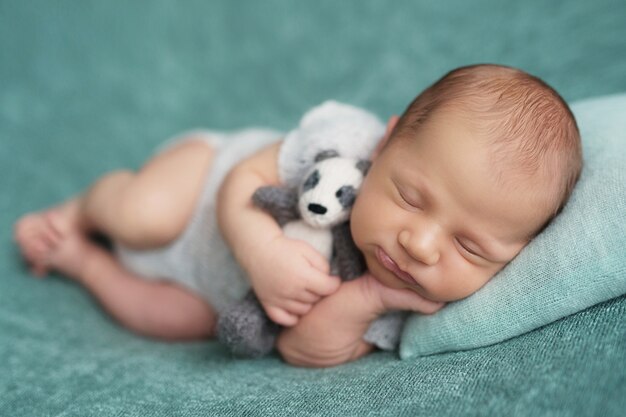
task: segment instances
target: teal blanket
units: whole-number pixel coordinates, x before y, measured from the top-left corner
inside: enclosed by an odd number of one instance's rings
[[[12,223],[23,212],[44,207],[76,193],[106,171],[122,167],[136,168],[164,138],[196,126],[227,129],[249,126],[270,126],[286,132],[307,108],[331,98],[368,108],[383,117],[401,112],[414,95],[452,67],[477,62],[494,62],[522,67],[556,87],[568,101],[626,91],[626,2],[613,0],[559,2],[490,0],[433,2],[404,0],[386,3],[372,0],[338,2],[224,1],[153,2],[8,0],[0,2],[0,347],[0,416],[176,415],[498,415],[621,416],[626,408],[626,297],[613,299],[528,333],[488,347],[399,360],[397,354],[378,352],[354,363],[332,369],[310,370],[289,367],[274,356],[258,361],[232,360],[216,343],[166,344],[138,338],[111,321],[82,289],[58,276],[36,281],[24,270],[11,240]]]

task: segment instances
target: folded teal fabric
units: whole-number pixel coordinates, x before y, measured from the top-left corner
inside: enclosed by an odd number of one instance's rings
[[[583,100],[572,105],[581,131],[585,165],[580,180],[563,212],[504,269],[479,291],[466,299],[450,304],[433,316],[412,315],[407,322],[401,338],[400,355],[402,359],[450,351],[464,350],[494,344],[537,328],[601,302],[626,293],[626,94]]]

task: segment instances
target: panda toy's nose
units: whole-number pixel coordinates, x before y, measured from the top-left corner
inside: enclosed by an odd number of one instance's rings
[[[326,213],[327,212],[327,208],[321,205],[313,203],[312,203],[308,205],[308,210],[316,214],[320,214],[321,215]]]

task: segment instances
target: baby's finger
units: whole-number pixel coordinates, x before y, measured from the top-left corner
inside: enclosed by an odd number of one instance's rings
[[[286,309],[288,312],[297,316],[302,316],[308,313],[312,309],[312,304],[298,301],[294,300],[289,300],[291,301],[286,302]]]
[[[317,251],[312,248],[307,244],[307,248],[302,252],[304,257],[309,263],[312,266],[319,271],[328,274],[330,270],[329,264],[326,258]]]
[[[306,289],[320,296],[326,296],[332,294],[340,287],[341,281],[339,277],[329,275],[315,271],[312,271],[311,276],[307,282]]]
[[[304,292],[299,295],[296,299],[301,302],[310,304],[314,304],[320,300],[321,296],[312,292],[312,291],[308,290],[304,290]]]
[[[290,327],[296,325],[298,321],[298,316],[292,314],[281,308],[275,307],[269,307],[265,310],[267,314],[272,321],[278,324],[283,326]]]
[[[395,289],[387,288],[382,291],[381,297],[387,310],[406,310],[426,314],[431,314],[437,311],[443,307],[446,303],[429,300],[416,293],[415,291],[408,289]]]

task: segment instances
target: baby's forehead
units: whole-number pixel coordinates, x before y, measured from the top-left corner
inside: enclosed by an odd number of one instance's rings
[[[462,142],[467,142],[474,146],[481,147],[488,150],[489,160],[488,166],[498,178],[504,181],[508,179],[525,182],[531,182],[537,179],[532,177],[540,168],[550,162],[550,156],[541,147],[541,138],[539,132],[524,119],[515,118],[510,111],[504,112],[495,109],[481,108],[471,108],[459,105],[449,105],[440,107],[424,124],[422,129],[416,130],[416,140],[429,141],[439,140],[442,135],[452,136],[454,140],[449,142],[450,146],[458,145]],[[450,152],[449,148],[438,148],[441,153]],[[472,154],[467,154],[466,158],[471,158]]]
[[[410,105],[401,117],[393,134],[404,142],[409,139],[425,143],[437,142],[441,136],[452,136],[456,142],[447,142],[449,148],[437,147],[430,150],[430,160],[445,159],[446,153],[458,143],[473,143],[489,151],[488,156],[482,163],[485,170],[503,190],[515,193],[518,189],[530,193],[550,219],[562,209],[579,177],[582,166],[582,150],[580,136],[575,118],[568,105],[556,91],[539,79],[521,71],[497,66],[480,65],[460,68],[449,73],[420,94]]]
[[[455,210],[463,215],[459,216],[483,223],[486,227],[502,225],[502,237],[518,240],[532,234],[543,222],[552,192],[552,184],[548,177],[527,171],[513,162],[515,154],[505,152],[480,130],[476,130],[468,120],[451,114],[442,114],[437,123],[428,126],[421,132],[422,137],[402,142],[390,167],[390,173],[397,173],[419,192],[429,194],[444,211]]]

